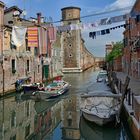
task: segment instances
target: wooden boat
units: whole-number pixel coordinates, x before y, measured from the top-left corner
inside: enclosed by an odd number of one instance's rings
[[[113,121],[115,121],[119,122],[119,113],[121,106],[121,97],[123,97],[119,94],[112,94],[112,92],[108,91],[93,91],[95,92],[90,92],[87,94],[83,94],[81,95],[81,99],[80,108],[85,119],[91,122],[93,122],[101,126]]]
[[[23,84],[22,87],[25,95],[26,94],[31,94],[36,91],[39,91],[44,90],[44,87],[42,83],[32,83],[30,84]]]
[[[32,93],[32,98],[37,99],[43,99],[41,100],[46,99],[50,99],[55,98],[66,93],[69,89],[69,85],[70,86],[68,82],[61,80],[57,81],[52,81],[54,82],[50,84],[43,89],[45,90],[36,91]]]

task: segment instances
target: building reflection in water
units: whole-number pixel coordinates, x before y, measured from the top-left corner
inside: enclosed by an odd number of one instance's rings
[[[57,127],[61,120],[61,114],[60,116],[61,110],[61,102],[60,100],[57,100],[53,101],[49,101],[51,102],[46,101],[36,102],[35,105],[35,109],[37,113],[35,116],[35,134],[34,139],[38,140],[45,139],[51,139],[53,130]]]
[[[32,100],[15,100],[15,97],[12,97],[5,99],[4,124],[4,130],[5,131],[1,130],[1,135],[3,131],[4,133],[4,138],[1,137],[1,140],[26,140],[24,139],[31,140],[41,140],[45,139],[49,140],[53,139],[55,136],[54,130],[59,126],[57,125],[61,125],[61,129],[59,135],[62,139],[69,139],[73,140],[76,139],[76,140],[80,139],[79,124],[79,117],[80,119],[79,112],[79,101],[77,97],[76,96],[72,96],[66,99],[50,101],[44,101],[36,102]],[[2,125],[2,120],[1,123]]]
[[[48,101],[44,101],[38,102],[31,100],[18,100],[14,97],[9,97],[11,98],[6,98],[4,101],[4,107],[5,109],[3,113],[2,99],[0,102],[0,140],[26,140],[24,139],[31,140],[39,140],[44,139],[47,137],[51,138],[53,130],[58,126],[61,120],[61,100]],[[4,123],[4,131],[2,126]]]
[[[21,140],[28,139],[29,136],[34,133],[34,116],[35,112],[34,107],[34,101],[29,100],[25,101],[17,101],[16,102],[15,97],[11,97],[4,100],[4,109],[5,107],[4,113],[3,110],[1,109],[3,109],[1,105],[0,110],[1,113],[2,111],[3,113],[4,114],[0,113],[0,118],[1,118],[0,123],[0,125],[1,127],[3,123],[4,125],[3,129],[0,129],[0,139],[3,140]],[[0,105],[2,101],[0,99]],[[4,122],[1,121],[3,120]],[[3,118],[4,116],[4,120]]]
[[[74,140],[78,140],[78,139],[80,140],[79,123],[79,117],[80,119],[79,113],[80,115],[79,110],[79,102],[78,97],[74,96],[72,96],[68,98],[64,100],[63,100],[61,108],[62,108],[61,116],[62,120],[62,138],[63,140],[67,139]]]

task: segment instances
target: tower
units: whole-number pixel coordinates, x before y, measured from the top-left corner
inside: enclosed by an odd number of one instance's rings
[[[69,30],[66,32],[62,32],[61,40],[62,54],[63,70],[61,71],[66,72],[82,72],[82,69],[80,65],[80,57],[81,39],[81,30],[77,28],[76,28],[80,22],[80,11],[81,9],[77,7],[66,7],[61,9],[62,13],[62,22],[63,26],[67,26],[74,27],[74,29],[73,30]]]

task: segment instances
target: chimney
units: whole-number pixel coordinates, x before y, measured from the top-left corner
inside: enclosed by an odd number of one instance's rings
[[[41,13],[37,13],[37,19],[39,25],[41,22]]]

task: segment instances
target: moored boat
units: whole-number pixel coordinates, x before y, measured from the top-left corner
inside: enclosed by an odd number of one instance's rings
[[[101,126],[106,124],[110,122],[117,121],[118,123],[119,117],[119,113],[121,105],[121,97],[123,97],[119,94],[113,94],[112,92],[106,91],[93,91],[95,92],[90,92],[87,94],[83,94],[81,95],[81,99],[80,108],[85,119],[91,122],[93,122]]]
[[[69,89],[70,86],[68,82],[61,80],[57,81],[52,81],[54,82],[50,84],[45,87],[44,90],[36,91],[32,93],[32,98],[37,99],[43,99],[41,100],[46,99],[50,99],[55,98],[66,93]]]

